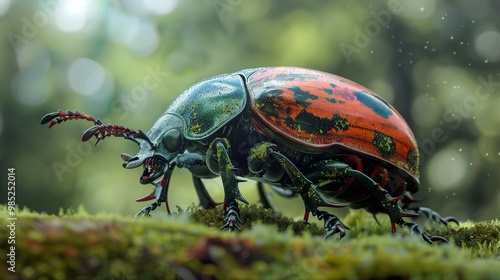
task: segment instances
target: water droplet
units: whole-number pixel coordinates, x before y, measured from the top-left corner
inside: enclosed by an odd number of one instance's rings
[[[488,60],[484,60],[484,63],[488,63]]]
[[[462,152],[462,148],[459,148],[459,152]],[[500,154],[500,153],[499,152],[499,154]]]
[[[470,163],[471,167],[473,164],[471,161]]]
[[[472,19],[471,23],[475,23],[474,19],[473,21]]]
[[[453,156],[451,159],[452,161],[456,159],[454,158]]]
[[[420,7],[420,11],[424,11],[426,9],[424,7]]]
[[[485,156],[489,156],[489,153],[485,153]]]
[[[454,38],[454,36],[450,36],[450,39],[453,40]]]

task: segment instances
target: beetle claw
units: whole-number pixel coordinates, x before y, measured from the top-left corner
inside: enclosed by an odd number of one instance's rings
[[[457,219],[455,217],[451,216],[446,216],[448,217],[441,218],[440,221],[442,223],[446,225],[447,225],[451,222],[456,223],[454,224],[459,225],[459,223]]]
[[[160,203],[162,202],[158,201],[154,203],[141,209],[134,217],[134,219],[144,216],[150,216],[150,212],[154,210],[159,206],[162,204]]]
[[[446,226],[451,222],[456,223],[458,226],[459,224],[458,220],[454,217],[452,216],[444,217],[444,218],[440,216],[440,214],[433,210],[429,208],[425,207],[418,207],[410,209],[420,214],[425,214],[429,219]]]
[[[350,228],[340,221],[340,219],[334,215],[328,213],[324,211],[317,211],[316,215],[317,215],[318,219],[320,220],[324,219],[324,228],[328,230],[324,237],[324,239],[326,239],[331,236],[339,232],[339,236],[341,240],[346,234],[346,230],[350,230]]]
[[[226,216],[224,220],[224,224],[220,227],[220,231],[221,230],[228,228],[228,232],[233,232],[235,228],[236,229],[241,232],[241,228],[238,226],[237,222],[242,222],[240,218],[239,209],[236,201],[232,200],[229,204],[228,208],[226,210]]]
[[[403,226],[405,226],[409,228],[412,235],[416,234],[420,235],[420,236],[422,240],[427,242],[427,243],[431,244],[436,241],[439,241],[445,243],[449,243],[447,239],[441,236],[433,236],[428,234],[420,228],[417,224],[413,223],[404,222]]]

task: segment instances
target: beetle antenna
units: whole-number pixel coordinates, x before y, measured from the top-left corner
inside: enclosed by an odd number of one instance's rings
[[[69,110],[67,111],[58,110],[57,112],[48,113],[42,118],[40,122],[42,125],[47,123],[50,122],[49,127],[50,128],[55,125],[68,120],[77,119],[83,119],[89,121],[94,122],[95,125],[101,125],[104,123],[98,118],[94,118],[93,116],[82,113],[78,111],[74,111],[74,112]]]
[[[90,115],[84,114],[77,111],[65,111],[57,110],[59,111],[46,114],[41,120],[42,125],[50,122],[49,128],[64,121],[76,119],[82,119],[93,122],[96,124],[85,131],[82,137],[83,142],[87,141],[94,136],[96,137],[95,145],[97,145],[100,141],[109,136],[123,137],[123,138],[131,140],[138,144],[140,144],[136,139],[144,139],[154,150],[156,146],[142,130],[133,130],[121,125],[113,124],[104,124],[101,120]]]

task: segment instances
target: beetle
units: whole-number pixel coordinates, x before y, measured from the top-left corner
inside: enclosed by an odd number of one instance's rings
[[[341,239],[349,228],[336,216],[317,208],[322,207],[342,207],[363,208],[372,214],[385,213],[390,217],[392,233],[396,235],[396,225],[409,228],[412,234],[419,234],[425,242],[446,241],[442,236],[430,236],[415,223],[405,221],[402,217],[414,217],[424,214],[434,221],[446,225],[450,222],[459,223],[454,217],[442,217],[430,208],[409,206],[416,201],[411,195],[419,190],[419,158],[416,140],[409,126],[395,108],[370,90],[343,77],[315,70],[293,67],[266,67],[244,70],[207,79],[192,86],[175,99],[147,133],[114,124],[104,124],[101,120],[77,111],[60,111],[46,114],[40,124],[50,123],[49,127],[71,119],[83,119],[95,123],[82,135],[82,142],[96,136],[96,143],[109,136],[122,137],[136,142],[141,150],[135,155],[121,154],[126,169],[144,167],[139,180],[141,184],[154,184],[153,191],[138,201],[157,199],[154,203],[142,209],[136,216],[148,215],[164,202],[169,213],[167,198],[170,178],[175,167],[186,168],[192,173],[198,193],[211,206],[215,205],[202,185],[200,178],[221,177],[224,191],[223,213],[225,218],[221,229],[239,230],[240,215],[237,201],[248,203],[241,194],[237,184],[244,178],[271,185],[279,193],[286,196],[300,195],[305,206],[304,223],[308,223],[309,213],[324,221],[325,238],[338,233]]]

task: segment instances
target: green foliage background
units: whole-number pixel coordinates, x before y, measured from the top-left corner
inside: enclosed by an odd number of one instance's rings
[[[500,211],[500,140],[499,18],[500,6],[497,1],[348,1],[170,0],[158,5],[151,1],[100,1],[92,0],[70,1],[0,1],[1,94],[0,101],[1,170],[6,174],[7,167],[16,167],[16,203],[38,211],[57,213],[58,209],[83,204],[90,213],[105,211],[131,215],[143,206],[132,201],[149,192],[151,187],[138,185],[139,170],[124,170],[121,166],[120,152],[133,154],[138,150],[134,143],[117,139],[107,139],[95,147],[79,142],[81,133],[92,124],[81,121],[63,124],[49,130],[38,123],[43,114],[60,109],[71,109],[95,115],[107,122],[118,123],[137,129],[147,130],[178,94],[201,79],[246,68],[279,65],[307,67],[341,75],[374,90],[396,107],[413,129],[421,148],[421,191],[417,197],[425,199],[425,204],[446,215],[454,215],[460,219],[487,220],[497,218]],[[187,171],[177,170],[173,178],[169,200],[172,205],[188,206],[197,201]],[[292,217],[299,217],[304,207],[299,199],[292,201],[275,198],[277,209]],[[222,201],[221,180],[212,180],[206,184],[216,200]],[[250,201],[257,201],[254,184],[248,183],[241,187],[244,195]],[[144,79],[156,71],[157,86],[144,90]],[[99,71],[82,71],[78,66],[86,65]],[[2,191],[0,203],[4,203],[6,191]]]

